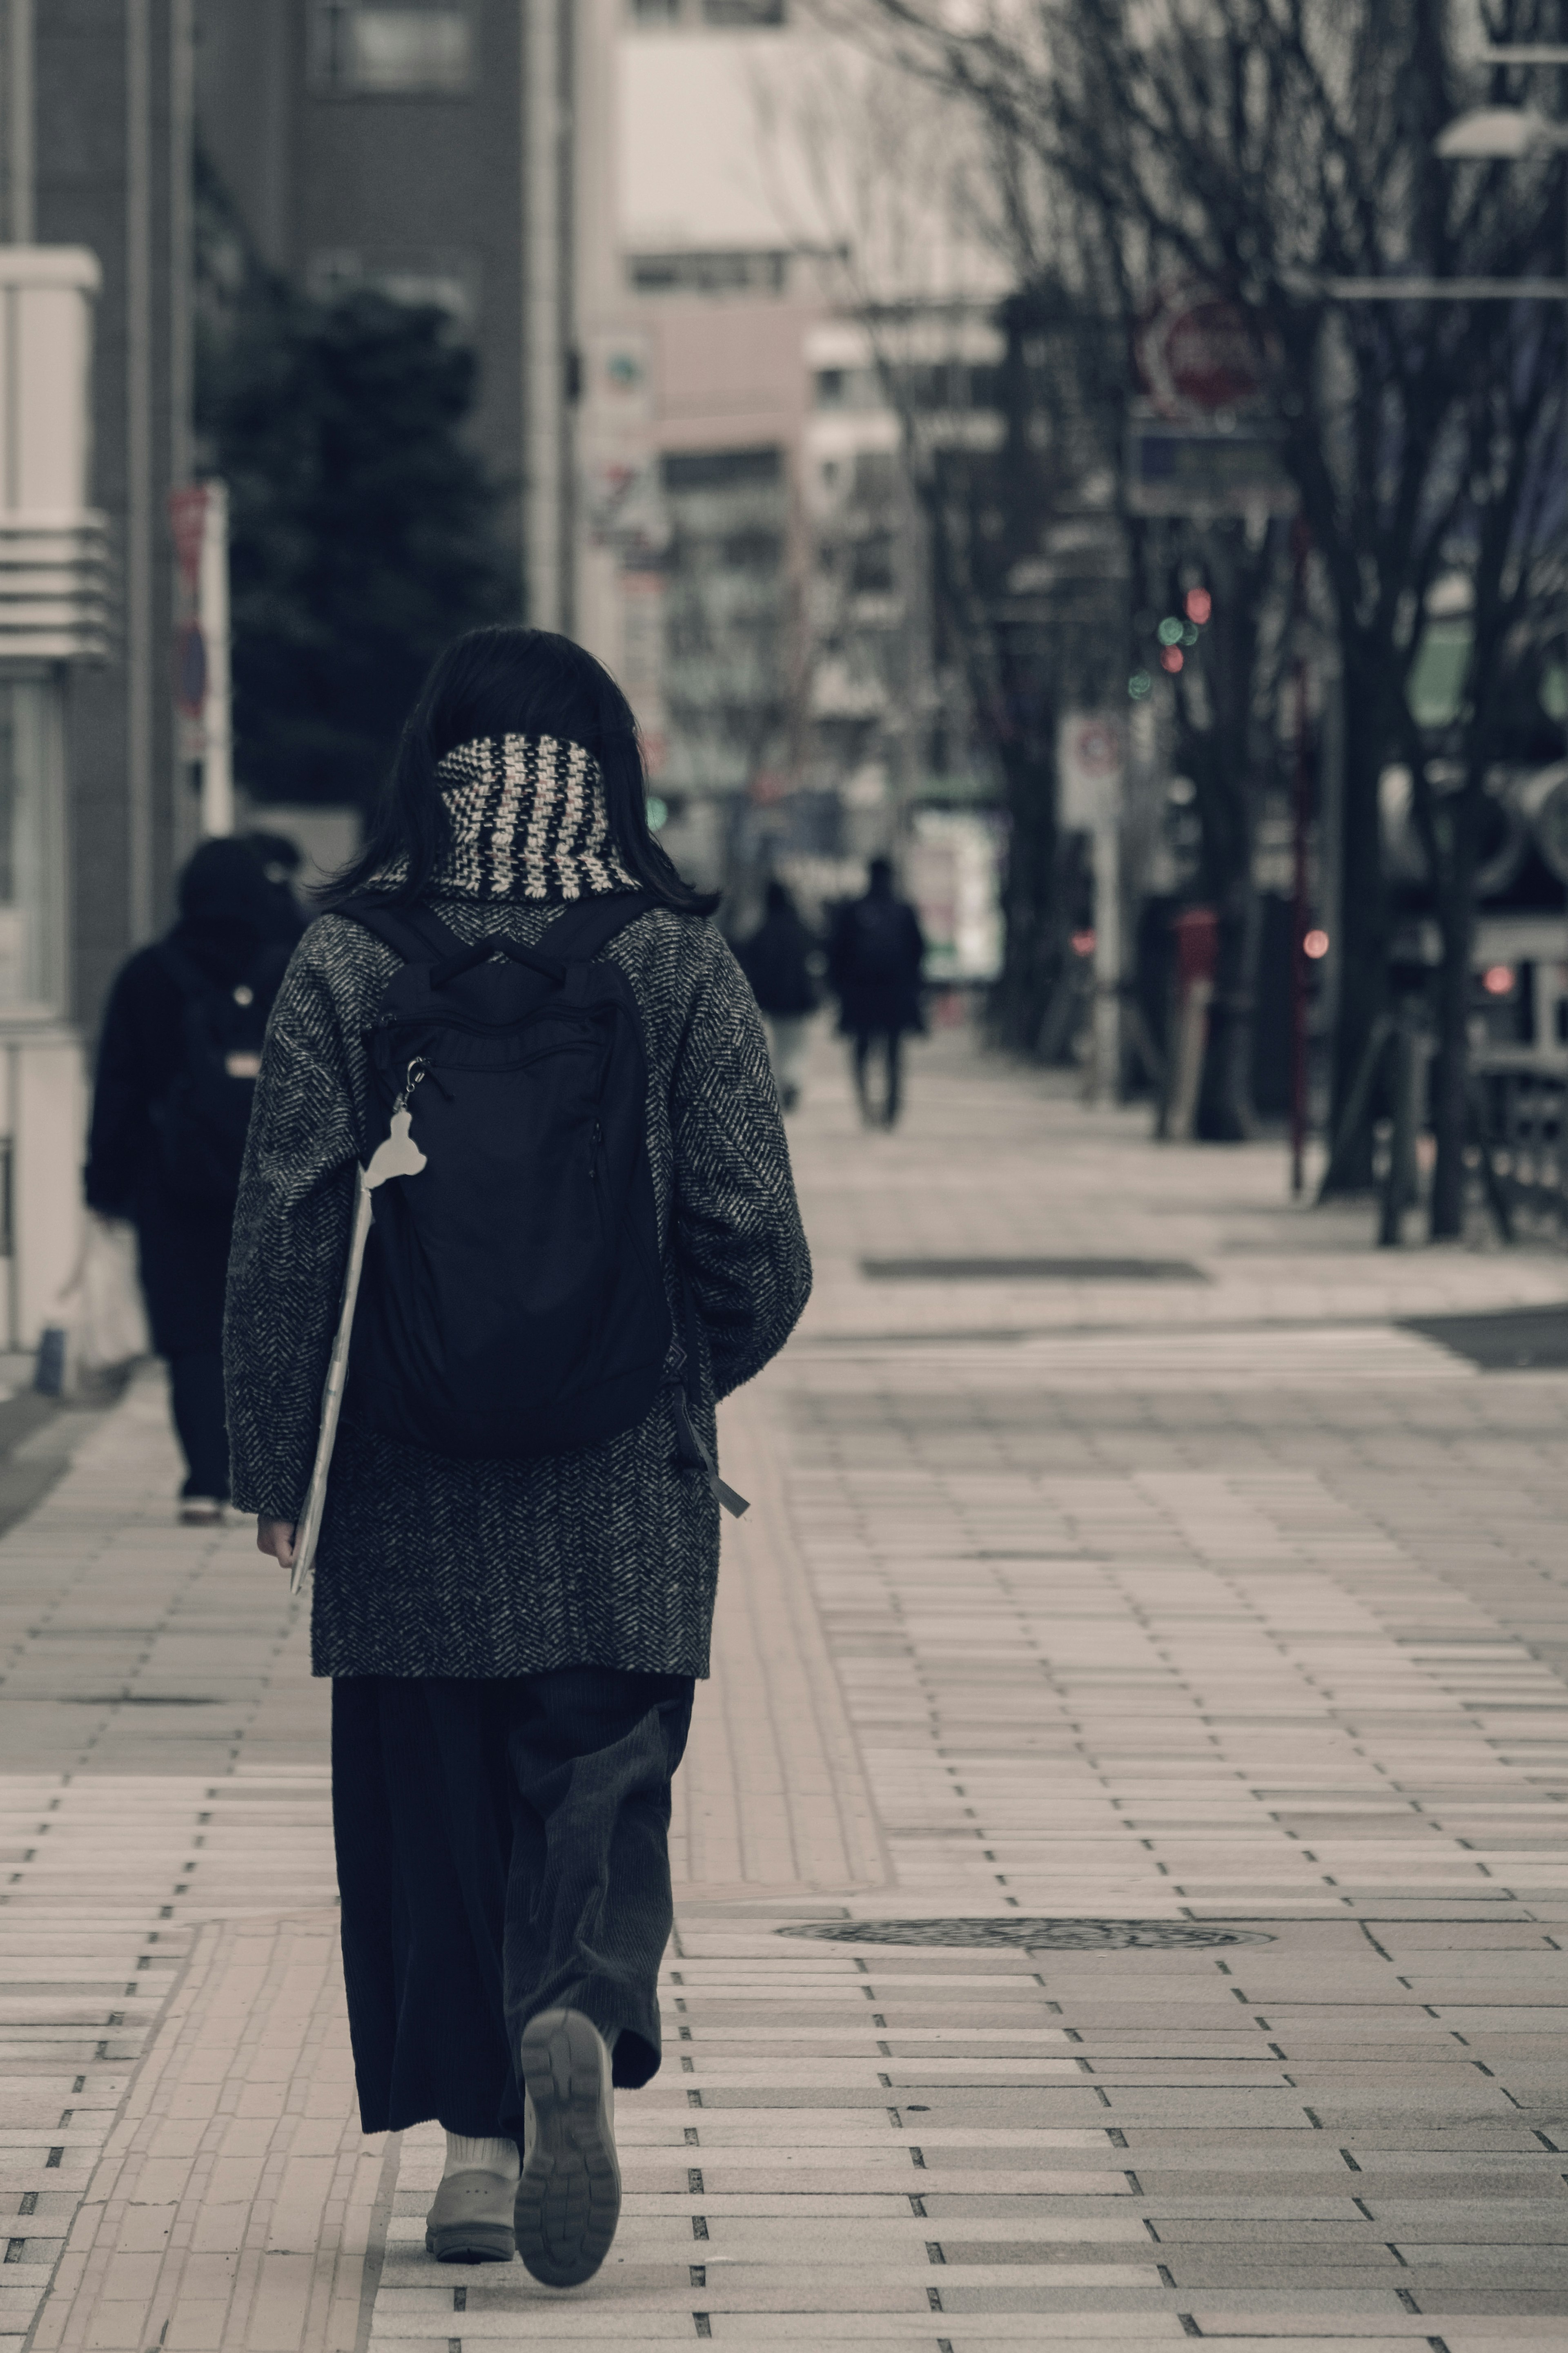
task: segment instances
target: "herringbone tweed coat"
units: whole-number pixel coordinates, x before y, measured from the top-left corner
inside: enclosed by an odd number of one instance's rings
[[[663,1397],[641,1425],[604,1444],[542,1460],[462,1461],[422,1451],[353,1425],[351,1388],[335,1453],[315,1570],[311,1652],[317,1674],[476,1677],[521,1674],[580,1664],[706,1675],[719,1553],[718,1510],[703,1473],[678,1462],[672,1413]],[[305,1497],[347,1249],[356,1164],[379,1140],[363,1034],[397,964],[394,953],[352,920],[327,914],[310,926],[291,962],[271,1018],[247,1144],[228,1276],[226,1352],[234,1499],[243,1511],[295,1518]],[[713,1444],[713,1402],[753,1376],[782,1347],[809,1293],[811,1272],[762,1027],[749,989],[722,938],[705,922],[658,908],[631,923],[605,950],[628,973],[642,1015],[648,1064],[647,1142],[673,1310],[678,1260],[692,1286],[706,1346],[694,1419]],[[499,929],[531,942],[561,907],[443,894],[431,902],[452,931],[469,942]]]

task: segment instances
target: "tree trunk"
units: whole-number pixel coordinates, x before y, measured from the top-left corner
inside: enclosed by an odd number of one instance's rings
[[[1267,538],[1254,545],[1241,520],[1208,525],[1200,535],[1204,573],[1214,599],[1201,659],[1206,691],[1193,707],[1184,679],[1177,693],[1177,756],[1195,782],[1202,836],[1202,888],[1217,918],[1217,959],[1194,1130],[1199,1140],[1241,1142],[1251,1130],[1251,1053],[1259,913],[1253,880],[1256,784],[1254,700],[1258,683],[1259,619],[1276,560]],[[1170,610],[1182,611],[1183,573],[1173,565],[1164,586]]]
[[[1057,908],[1058,836],[1054,762],[1020,745],[1000,747],[1006,785],[1009,835],[1003,897],[1005,932],[1003,969],[992,998],[991,1027],[996,1043],[1006,1051],[1032,1054],[1061,964]]]
[[[1371,1098],[1352,1134],[1341,1135],[1345,1112],[1362,1069],[1373,1027],[1384,1008],[1386,991],[1386,918],[1377,789],[1384,754],[1382,732],[1373,722],[1372,698],[1348,692],[1340,871],[1340,904],[1337,913],[1338,997],[1332,1050],[1331,1107],[1329,1130],[1333,1147],[1322,1193],[1368,1191],[1373,1183]]]
[[[1438,976],[1437,1052],[1433,1103],[1436,1152],[1430,1207],[1429,1231],[1432,1240],[1457,1238],[1463,1232],[1466,1187],[1465,1152],[1467,1140],[1469,1064],[1468,1032],[1474,922],[1475,824],[1468,805],[1453,810],[1454,839],[1446,865],[1448,870],[1436,893],[1442,948]]]
[[[1202,1141],[1240,1142],[1251,1133],[1251,1071],[1259,923],[1257,897],[1249,873],[1237,876],[1218,913],[1218,952],[1208,1034],[1194,1132]]]

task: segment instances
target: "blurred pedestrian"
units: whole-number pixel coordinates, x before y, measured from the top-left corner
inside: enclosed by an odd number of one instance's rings
[[[407,725],[370,840],[296,955],[268,1039],[237,1221],[226,1338],[237,1499],[257,1514],[259,1549],[292,1563],[355,1218],[358,1163],[383,1162],[314,1571],[312,1668],[332,1679],[333,1800],[345,1974],[362,2123],[373,2134],[437,2119],[447,2131],[447,2168],[426,2220],[426,2250],[448,2263],[511,2259],[552,2286],[578,2285],[604,2262],[619,2212],[612,2087],[643,2085],[661,2063],[657,1976],[673,1918],[667,1831],[698,1677],[707,1675],[723,1485],[713,1463],[715,1400],[753,1376],[784,1343],[811,1279],[761,1019],[730,950],[648,831],[634,717],[617,686],[581,648],[541,631],[491,628],[459,638],[437,659]],[[600,1376],[645,1332],[614,1387]]]
[[[305,859],[300,845],[292,838],[268,829],[252,828],[237,837],[254,855],[277,897],[280,918],[285,925],[291,923],[297,933],[303,932],[306,918],[300,913],[300,893]]]
[[[800,1099],[800,1073],[809,1044],[811,1017],[819,1000],[811,965],[816,944],[785,884],[775,879],[767,884],[765,914],[760,926],[735,952],[766,1022],[773,1069],[782,1107],[786,1113],[795,1110]]]
[[[105,1218],[132,1219],[137,1228],[140,1270],[154,1347],[168,1363],[173,1415],[187,1468],[178,1514],[186,1525],[220,1522],[230,1486],[222,1384],[221,1341],[226,1269],[243,1149],[267,1018],[300,927],[284,910],[254,854],[237,840],[207,840],[194,852],[179,880],[179,918],[163,940],[133,954],[112,986],[99,1047],[85,1188],[89,1210]]]
[[[869,862],[867,893],[838,909],[828,946],[828,977],[840,1003],[839,1031],[850,1039],[853,1078],[862,1117],[867,1124],[895,1125],[901,1106],[901,1042],[905,1034],[925,1030],[920,985],[926,945],[914,908],[895,893],[891,862],[879,856]],[[869,1088],[869,1064],[874,1050],[881,1051],[885,1075],[881,1110],[873,1108]]]

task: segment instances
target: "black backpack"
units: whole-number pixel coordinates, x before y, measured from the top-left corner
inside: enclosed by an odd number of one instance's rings
[[[497,933],[468,945],[429,910],[360,896],[334,911],[361,923],[405,959],[384,992],[366,1040],[385,1125],[400,1104],[408,1107],[424,1169],[378,1187],[351,1345],[344,1412],[354,1422],[420,1449],[463,1458],[538,1457],[600,1443],[642,1420],[667,1378],[673,1388],[680,1456],[724,1490],[689,1421],[661,1269],[657,1212],[646,1142],[647,1070],[637,1004],[626,975],[612,961],[594,961],[613,936],[655,903],[647,893],[620,893],[574,903],[531,945]]]
[[[173,1081],[149,1108],[160,1171],[168,1194],[189,1206],[234,1207],[237,1187],[268,1016],[289,958],[289,949],[278,944],[261,951],[245,979],[229,987],[213,980],[176,942],[165,940],[153,952],[184,999],[180,1060]]]
[[[865,897],[851,907],[849,974],[861,983],[890,983],[909,978],[911,967],[907,914],[903,903],[893,897]]]

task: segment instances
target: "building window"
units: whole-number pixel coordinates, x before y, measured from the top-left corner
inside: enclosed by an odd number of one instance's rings
[[[849,586],[852,593],[858,595],[886,595],[895,588],[895,545],[892,533],[877,533],[855,543],[851,548]]]
[[[787,290],[789,255],[786,250],[721,250],[633,255],[627,260],[628,283],[638,293],[714,294],[751,293],[783,294]]]
[[[889,450],[857,451],[854,459],[853,475],[854,491],[857,499],[867,504],[886,504],[896,495],[898,485],[898,463],[895,452]]]
[[[317,300],[330,302],[359,290],[372,291],[411,308],[433,308],[446,312],[457,327],[470,329],[478,311],[478,269],[471,259],[446,251],[367,255],[352,248],[325,248],[310,255],[306,273],[307,290]]]
[[[664,693],[669,719],[668,776],[684,789],[704,793],[737,793],[786,761],[788,606],[785,567],[790,492],[784,452],[775,446],[665,452],[659,475],[670,532],[665,561]]]
[[[814,401],[817,409],[862,410],[879,409],[887,406],[880,377],[875,367],[833,367],[815,371]]]
[[[775,446],[713,451],[665,453],[661,465],[662,488],[669,494],[712,490],[731,490],[783,482],[782,451]]]
[[[748,524],[727,535],[720,543],[719,559],[721,569],[770,577],[779,570],[784,557],[784,540],[781,533]]]
[[[787,0],[626,0],[626,10],[633,23],[646,26],[704,26],[718,27],[782,26],[787,20]]]
[[[472,22],[466,0],[448,0],[446,5],[360,5],[356,0],[316,0],[312,22],[312,79],[319,89],[374,95],[458,95],[468,90],[473,62]]]

